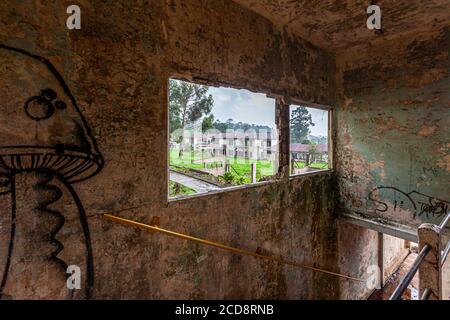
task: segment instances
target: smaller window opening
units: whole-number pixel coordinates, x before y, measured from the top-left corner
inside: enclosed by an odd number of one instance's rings
[[[331,111],[312,107],[299,105],[290,105],[290,174],[294,175],[320,171],[330,169],[329,144],[329,112]]]

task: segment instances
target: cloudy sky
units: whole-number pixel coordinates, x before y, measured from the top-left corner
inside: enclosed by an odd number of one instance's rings
[[[275,99],[269,98],[265,94],[257,93],[242,89],[241,90],[221,87],[210,87],[208,93],[212,95],[214,99],[214,106],[212,112],[215,118],[223,122],[230,118],[237,122],[241,121],[245,123],[267,125],[272,128],[275,128]],[[311,134],[316,136],[320,135],[327,136],[327,112],[322,110],[309,108],[315,126],[311,128]],[[291,109],[296,106],[291,106]]]

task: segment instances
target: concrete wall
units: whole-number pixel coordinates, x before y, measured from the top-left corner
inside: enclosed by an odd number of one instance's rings
[[[405,240],[401,239],[391,236],[383,234],[379,234],[379,237],[382,237],[383,244],[382,245],[382,252],[383,258],[382,262],[383,268],[383,284],[392,275],[404,260],[410,252],[409,246],[406,245]]]
[[[416,227],[423,221],[439,222],[449,208],[448,187],[450,164],[448,152],[450,96],[450,76],[450,29],[447,27],[436,33],[414,34],[390,41],[380,41],[373,44],[348,50],[337,55],[337,80],[339,91],[339,107],[337,113],[337,123],[338,131],[336,153],[338,178],[341,197],[341,211],[366,215]]]
[[[335,154],[336,168],[340,198],[338,209],[341,213],[356,214],[386,223],[392,222],[417,227],[423,221],[439,222],[448,209],[449,199],[448,181],[450,172],[448,150],[450,93],[448,89],[450,85],[449,71],[450,65],[450,30],[446,28],[434,33],[416,34],[390,41],[377,41],[371,45],[361,46],[338,53],[336,58],[338,101],[336,120],[337,133]],[[346,226],[340,241],[345,241],[350,234],[355,242],[360,244],[352,249],[360,262],[356,265],[349,264],[340,271],[351,273],[377,264],[377,239],[376,232],[354,226]],[[395,269],[396,261],[405,254],[399,239],[389,241],[391,265],[389,269]],[[351,257],[341,250],[341,261],[351,261]],[[365,288],[353,285],[355,292],[363,292]],[[352,290],[340,289],[346,292]],[[340,244],[341,249],[346,245]]]
[[[146,223],[158,215],[162,227],[251,250],[259,250],[333,271],[338,269],[337,227],[333,215],[336,196],[336,183],[332,174],[322,174],[288,180],[285,169],[279,181],[256,187],[169,203],[167,197],[167,78],[174,75],[260,91],[286,95],[322,104],[333,104],[335,95],[334,78],[334,57],[276,28],[266,20],[230,1],[223,0],[143,1],[77,1],[82,10],[82,30],[68,31],[65,26],[67,1],[8,1],[0,2],[0,43],[11,47],[1,48],[0,79],[1,102],[0,112],[1,156],[9,162],[3,166],[3,193],[0,197],[0,270],[7,270],[6,264],[10,262],[8,278],[3,284],[4,298],[165,298],[177,299],[188,298],[328,298],[347,297],[344,280],[300,269],[227,253],[188,242],[111,223],[102,219],[102,213],[134,207],[116,214]],[[33,146],[43,142],[57,159],[86,156],[96,171],[81,170],[85,180],[76,183],[56,165],[45,162],[45,151],[39,155],[39,161],[16,148],[20,163],[6,155],[6,146]],[[47,95],[39,91],[50,86],[68,106],[50,115],[45,111],[40,121],[25,116],[24,105],[33,97],[31,109],[41,106]],[[73,296],[64,289],[64,265],[77,264],[82,268],[82,289]],[[358,266],[358,256],[350,256],[354,243],[341,239],[346,257],[340,265]],[[11,224],[18,230],[11,241]],[[29,169],[30,173],[19,173],[21,165]],[[59,73],[49,67],[43,59],[47,59]],[[13,48],[26,50],[31,56]],[[364,275],[361,268],[355,276]]]
[[[65,27],[67,1],[32,1],[7,0],[0,3],[0,32],[1,54],[0,155],[5,164],[0,165],[0,270],[11,270],[3,284],[5,298],[197,298],[364,298],[369,292],[364,283],[356,283],[296,268],[234,255],[156,234],[151,234],[105,221],[101,213],[134,207],[116,214],[148,223],[157,215],[162,227],[252,250],[257,250],[358,277],[366,276],[367,267],[378,263],[378,233],[335,221],[335,212],[348,212],[388,219],[412,225],[439,218],[440,210],[448,204],[446,185],[448,178],[448,126],[443,123],[448,116],[449,86],[449,31],[411,36],[404,39],[341,52],[335,57],[276,27],[268,21],[228,0],[201,1],[77,1],[82,9],[82,30],[68,31]],[[167,79],[172,76],[287,96],[307,101],[336,106],[336,157],[337,178],[329,173],[289,179],[287,163],[280,170],[279,181],[244,189],[173,202],[167,201]],[[28,101],[33,109],[48,96],[40,90],[52,87],[57,96],[50,104],[63,100],[67,106],[37,121],[25,115],[24,109]],[[81,265],[83,273],[83,289],[73,295],[64,289],[64,267],[69,264]],[[43,143],[52,150],[52,157],[42,151],[36,159],[29,150],[19,152],[17,146],[37,146]],[[67,167],[76,172],[81,181],[68,177]],[[65,170],[51,160],[69,161]],[[34,169],[20,174],[20,166]],[[340,191],[339,211],[334,208]],[[20,157],[11,157],[11,146]],[[62,249],[56,258],[53,253]]]
[[[443,299],[446,300],[450,300],[450,260],[448,260],[444,263],[443,268],[442,282],[443,284]]]

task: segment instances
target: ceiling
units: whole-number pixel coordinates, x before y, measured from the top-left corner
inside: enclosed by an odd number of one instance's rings
[[[377,1],[347,0],[232,0],[271,20],[274,24],[286,27],[292,32],[318,46],[330,51],[336,51],[382,38],[391,38],[402,34],[440,28],[450,24],[450,0],[381,0]],[[369,30],[366,26],[367,15],[366,10],[371,3],[376,3],[381,9],[382,34],[376,34],[373,30]]]

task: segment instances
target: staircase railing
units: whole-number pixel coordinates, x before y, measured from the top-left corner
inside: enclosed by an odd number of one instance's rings
[[[446,245],[445,249],[441,251],[442,234],[445,227],[450,220],[450,213],[449,211],[439,225],[427,223],[420,225],[418,229],[419,248],[420,250],[418,255],[410,269],[402,279],[397,287],[389,299],[390,300],[399,300],[417,272],[419,270],[419,296],[421,300],[442,300],[442,268],[450,252],[450,240]]]

